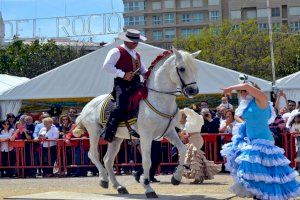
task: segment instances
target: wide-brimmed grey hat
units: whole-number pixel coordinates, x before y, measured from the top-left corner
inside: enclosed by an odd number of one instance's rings
[[[147,38],[141,35],[140,32],[140,31],[133,29],[127,29],[127,31],[125,32],[120,33],[118,37],[122,40],[128,42],[142,42],[147,40]]]

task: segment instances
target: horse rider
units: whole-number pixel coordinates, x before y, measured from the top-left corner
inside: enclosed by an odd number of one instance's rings
[[[112,142],[118,127],[118,123],[122,120],[126,120],[127,115],[128,101],[129,98],[138,87],[140,83],[140,74],[144,75],[147,71],[147,70],[141,61],[140,54],[135,51],[135,49],[140,41],[146,41],[146,37],[142,36],[138,30],[128,29],[127,31],[119,34],[118,38],[124,41],[124,44],[110,50],[108,53],[103,66],[105,70],[114,75],[114,88],[113,88],[116,105],[115,109],[111,112],[103,132],[101,133],[102,137],[109,142]],[[132,136],[139,137],[139,136],[132,128],[129,132]]]

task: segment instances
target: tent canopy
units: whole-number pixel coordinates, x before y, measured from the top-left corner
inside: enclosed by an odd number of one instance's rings
[[[295,73],[294,73],[282,78],[277,80],[276,83],[276,87],[279,89],[296,89],[300,90],[300,71],[299,71]]]
[[[300,100],[300,71],[297,72],[277,80],[275,85],[279,90],[283,90],[285,92],[287,99],[296,101],[296,102]]]
[[[3,92],[12,88],[29,80],[29,78],[23,77],[12,76],[10,75],[4,74],[0,74],[0,94],[4,93]]]
[[[105,71],[102,66],[108,51],[122,43],[122,41],[117,41],[102,48],[47,72],[38,76],[23,84],[16,87],[11,90],[6,92],[0,96],[0,100],[29,100],[40,99],[69,98],[77,98],[94,97],[102,94],[109,93],[112,89],[114,76]],[[200,93],[204,94],[221,93],[220,88],[232,85],[238,83],[238,78],[240,73],[235,71],[202,61],[198,60],[195,62],[198,66],[198,78],[197,82],[199,87]],[[150,66],[151,62],[165,49],[158,48],[141,42],[138,46],[137,51],[141,53],[142,61],[146,66]],[[264,91],[268,92],[272,90],[271,82],[251,76],[248,76],[250,80],[258,84],[262,89]]]

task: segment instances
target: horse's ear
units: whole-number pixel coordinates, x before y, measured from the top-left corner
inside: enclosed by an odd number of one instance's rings
[[[191,54],[195,59],[199,54],[200,54],[201,50],[198,51]]]
[[[181,59],[182,57],[178,50],[173,46],[172,45],[172,50],[176,57],[176,59]]]

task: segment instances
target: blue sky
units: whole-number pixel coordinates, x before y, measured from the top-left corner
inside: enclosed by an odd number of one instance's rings
[[[123,12],[123,5],[122,0],[0,0],[0,7],[2,15],[4,21],[13,20],[43,18],[61,17],[68,16],[86,15],[117,12]],[[54,36],[56,35],[56,19],[41,19],[36,21],[36,34],[43,37]],[[90,23],[91,27],[90,29],[93,33],[97,33],[103,31],[103,16],[93,16]],[[22,36],[30,37],[33,32],[33,20],[28,20],[30,21],[20,23],[19,28],[21,37]],[[102,36],[94,36],[92,41],[99,42],[103,41],[108,42],[111,42],[116,35],[104,35]],[[68,28],[67,32],[72,32],[72,20],[75,18],[70,18],[70,25],[67,27],[68,23],[67,19],[61,19],[60,22],[61,26],[63,25]],[[114,15],[111,19],[111,23],[112,29],[117,31],[118,26],[117,23],[117,17]],[[79,18],[76,22],[75,32],[81,32],[83,29]],[[10,26],[6,24],[6,35],[10,35]],[[14,33],[16,29],[16,25],[14,21],[13,26]],[[60,29],[60,35],[65,35],[62,29]],[[81,18],[86,21],[88,20],[88,16]],[[87,34],[87,25],[84,30]],[[81,40],[82,38],[72,38]],[[123,26],[123,18],[121,22]],[[88,39],[89,37],[84,38]]]

